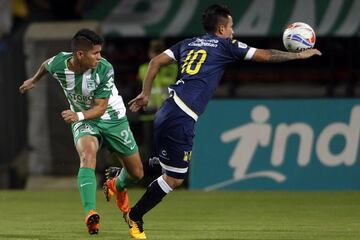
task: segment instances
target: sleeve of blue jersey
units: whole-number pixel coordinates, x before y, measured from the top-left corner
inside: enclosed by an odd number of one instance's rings
[[[178,61],[178,60],[180,57],[180,51],[181,43],[183,42],[179,42],[177,43],[169,48],[169,49],[173,54],[174,60]]]
[[[235,39],[229,39],[227,42],[228,46],[233,57],[237,60],[249,60],[249,58],[248,54],[249,50],[253,49],[255,49],[248,46],[248,45],[239,41]]]

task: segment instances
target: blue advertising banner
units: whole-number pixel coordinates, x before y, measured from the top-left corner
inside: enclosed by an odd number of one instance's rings
[[[320,100],[215,100],[211,101],[205,113],[200,118],[196,126],[196,133],[190,171],[190,189],[216,190],[220,189],[273,190],[343,190],[360,189],[360,163],[359,150],[360,128],[360,100],[337,99],[333,100],[326,99]]]

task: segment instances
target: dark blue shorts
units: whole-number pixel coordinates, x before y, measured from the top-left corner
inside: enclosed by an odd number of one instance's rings
[[[193,141],[195,134],[194,126],[195,124],[195,120],[189,116],[178,107],[172,98],[168,98],[161,108],[156,114],[154,122],[154,128],[155,148],[161,164],[167,175],[175,178],[182,179],[186,177],[191,156]]]

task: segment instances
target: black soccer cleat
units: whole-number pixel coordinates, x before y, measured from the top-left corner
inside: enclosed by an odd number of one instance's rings
[[[106,180],[110,180],[117,177],[120,173],[122,168],[120,167],[110,167],[105,170],[105,174]]]

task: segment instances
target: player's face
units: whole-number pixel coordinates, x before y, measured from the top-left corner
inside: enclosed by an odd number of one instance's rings
[[[229,38],[233,38],[233,20],[231,16],[229,14],[227,21],[227,22],[224,28],[224,34],[223,32],[224,37]]]
[[[82,65],[87,67],[89,70],[90,68],[92,69],[96,68],[97,65],[101,59],[101,54],[102,46],[100,45],[94,45],[93,48],[87,51],[84,51],[82,55],[81,60]]]

